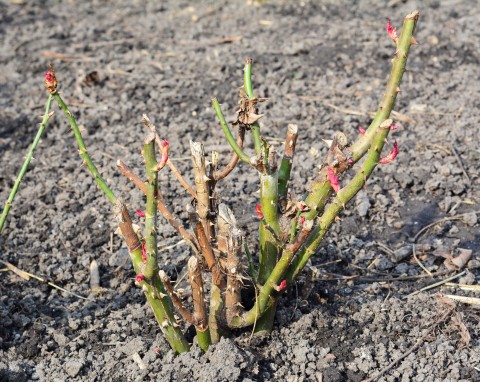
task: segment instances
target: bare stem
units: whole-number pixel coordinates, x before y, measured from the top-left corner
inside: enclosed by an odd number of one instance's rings
[[[157,201],[156,196],[158,193],[158,171],[155,153],[155,138],[154,134],[149,134],[145,140],[144,149],[144,157],[146,165],[146,170],[147,180],[146,184],[147,190],[146,196],[147,198],[145,214],[145,231],[146,253],[146,263],[144,275],[148,280],[152,279],[154,275],[158,273],[157,246]]]
[[[288,182],[289,182],[292,165],[298,133],[298,126],[293,124],[289,124],[287,130],[287,137],[286,135],[284,154],[280,166],[278,173],[278,195],[280,203],[286,199],[288,191]]]
[[[196,199],[197,203],[196,208],[199,218],[202,223],[209,242],[213,240],[215,236],[214,226],[213,221],[214,211],[212,207],[213,200],[212,195],[211,184],[210,182],[214,180],[207,176],[207,168],[206,164],[203,144],[191,141],[190,144],[192,156],[192,160],[194,171],[194,177],[196,189]]]
[[[191,257],[188,262],[189,279],[192,290],[192,296],[194,304],[194,319],[198,342],[201,349],[205,351],[207,350],[211,343],[210,332],[208,326],[208,320],[203,281],[200,265],[196,257]]]
[[[14,199],[19,188],[21,182],[26,172],[40,140],[43,133],[47,125],[49,118],[54,114],[50,111],[52,99],[52,95],[49,95],[46,104],[45,108],[45,112],[43,116],[42,121],[32,144],[31,145],[21,169],[20,170],[13,186],[9,196],[5,204],[4,208],[0,217],[0,233],[3,231],[4,225],[9,212],[13,204]]]
[[[238,162],[239,158],[239,156],[234,152],[230,161],[225,167],[222,171],[217,171],[214,173],[214,177],[215,181],[218,181],[224,178],[231,173],[231,172],[236,166]],[[240,148],[243,148],[244,137],[245,133],[245,128],[240,126],[239,126],[238,130],[237,141],[236,140],[237,144]]]
[[[219,103],[217,98],[212,98],[212,105],[215,111],[223,131],[227,140],[235,154],[243,161],[250,164],[249,157],[242,150],[242,146],[236,141],[232,134],[227,122],[226,121],[223,114]],[[243,145],[243,136],[241,142]],[[239,128],[242,129],[244,128]]]
[[[241,249],[242,239],[240,230],[234,229],[232,231],[228,241],[227,260],[226,268],[227,274],[227,286],[225,294],[226,314],[227,322],[231,321],[233,317],[238,316],[242,308],[241,301],[241,293],[243,284],[242,279],[242,274],[243,268],[240,263],[239,256]]]
[[[75,136],[79,149],[79,153],[92,175],[95,181],[99,187],[104,193],[110,201],[111,203],[115,203],[115,196],[113,192],[107,184],[101,175],[93,161],[88,153],[86,148],[79,128],[74,117],[63,100],[57,92],[52,95],[64,113],[66,117],[70,124]]]
[[[195,321],[192,315],[188,310],[183,304],[181,298],[178,294],[174,289],[168,276],[163,270],[159,270],[159,277],[161,281],[173,304],[185,321],[194,326]]]
[[[252,59],[248,58],[245,62],[244,71],[244,89],[249,99],[255,99],[253,90],[251,77],[252,71]],[[258,122],[254,122],[251,126],[252,134],[254,142],[255,151],[258,157],[262,150],[262,140],[260,134],[260,127]]]

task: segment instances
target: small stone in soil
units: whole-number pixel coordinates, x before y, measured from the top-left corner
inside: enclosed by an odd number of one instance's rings
[[[84,363],[80,360],[76,359],[72,359],[72,360],[67,361],[64,367],[68,375],[73,378],[77,376],[82,368]]]

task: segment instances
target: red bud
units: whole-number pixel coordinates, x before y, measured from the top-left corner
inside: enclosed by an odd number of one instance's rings
[[[135,277],[137,278],[135,279],[137,283],[139,283],[143,281],[144,280],[144,276],[143,274],[139,274]]]
[[[328,168],[328,179],[332,188],[337,194],[340,189],[340,186],[338,180],[338,175],[337,177],[333,168]]]
[[[161,170],[165,165],[169,158],[168,154],[169,150],[169,143],[167,140],[163,140],[163,145],[162,156],[160,161],[158,165],[158,170]]]
[[[386,27],[387,32],[390,38],[396,43],[397,39],[398,41],[398,37],[397,33],[396,28],[392,27],[391,25],[391,21],[392,20],[388,19]]]
[[[364,135],[366,132],[366,130],[359,126],[358,129],[360,133],[360,134]]]
[[[380,164],[386,164],[391,162],[395,159],[398,154],[399,150],[397,142],[395,141],[393,145],[393,149],[388,153],[388,155],[383,158],[382,157],[379,161]]]
[[[135,211],[138,216],[142,218],[146,218],[144,217],[146,216],[144,212],[138,209]]]
[[[286,280],[282,280],[280,284],[279,285],[275,287],[275,290],[279,292],[285,289],[286,289],[287,285],[287,284]]]
[[[264,219],[264,216],[262,212],[262,208],[260,204],[257,204],[255,209],[258,217],[260,219]]]

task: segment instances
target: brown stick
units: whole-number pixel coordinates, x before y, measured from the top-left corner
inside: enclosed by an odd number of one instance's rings
[[[196,194],[194,190],[185,180],[182,176],[179,171],[170,159],[168,159],[166,163],[166,164],[170,169],[177,179],[190,195],[194,198],[196,198]]]
[[[230,236],[228,240],[227,257],[227,263],[226,267],[227,273],[227,287],[225,293],[226,317],[228,323],[234,317],[239,315],[242,309],[241,300],[241,292],[243,283],[242,282],[241,277],[242,270],[239,259],[239,255],[242,243],[241,231],[235,228],[230,232]]]
[[[170,169],[177,179],[181,184],[190,194],[194,198],[196,198],[196,194],[194,189],[187,183],[181,174],[169,158],[166,163],[166,164]],[[148,117],[144,113],[142,120],[146,127],[150,129],[155,135],[155,138],[160,151],[163,147],[163,141],[160,137],[155,126],[151,122]]]
[[[128,248],[130,252],[134,252],[141,247],[140,241],[132,225],[131,217],[125,205],[121,200],[122,199],[117,198],[114,207],[114,214],[117,220],[118,225],[123,235]]]
[[[165,202],[163,195],[159,188],[157,195],[157,207],[159,211],[172,226],[181,236],[192,248],[197,255],[199,252],[198,247],[192,234],[185,229],[185,228],[175,217],[167,208]],[[117,163],[117,167],[121,173],[125,176],[139,189],[146,195],[146,186],[139,176],[135,173],[123,162],[119,160]]]
[[[196,257],[192,256],[188,262],[189,279],[192,290],[192,295],[194,306],[194,324],[197,329],[203,332],[208,328],[208,319],[203,282],[201,268]]]
[[[287,251],[293,254],[295,254],[300,248],[306,240],[310,234],[312,230],[314,220],[306,220],[303,224],[302,228],[298,234],[293,242],[287,246]]]
[[[207,175],[207,169],[203,144],[191,141],[190,145],[192,157],[192,161],[194,172],[194,178],[196,190],[196,200],[197,202],[196,207],[197,213],[206,233],[208,241],[212,242],[215,236],[214,227],[212,220],[213,211],[211,207],[211,197],[212,191],[209,186],[209,180],[211,180]]]
[[[194,227],[194,231],[201,251],[207,264],[208,268],[212,273],[212,280],[213,284],[218,286],[223,289],[224,278],[220,267],[215,256],[212,248],[206,236],[202,223],[198,221],[198,216],[196,212],[189,206],[187,206],[187,210],[189,214],[190,223]]]
[[[159,276],[164,286],[166,291],[170,297],[173,304],[178,311],[185,320],[191,325],[195,325],[195,320],[191,313],[185,308],[180,297],[173,287],[167,274],[162,270],[159,271]]]
[[[234,152],[230,161],[228,165],[221,171],[215,171],[214,176],[215,182],[224,178],[234,169],[237,164],[239,159],[238,155]],[[245,131],[244,127],[239,127],[237,139],[237,143],[240,148],[243,148],[244,139]]]

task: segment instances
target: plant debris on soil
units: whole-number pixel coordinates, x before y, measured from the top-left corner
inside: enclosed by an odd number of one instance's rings
[[[145,131],[140,117],[147,112],[170,144],[172,161],[191,180],[188,140],[205,141],[206,150],[218,150],[226,162],[230,150],[210,106],[210,98],[218,97],[230,121],[234,121],[244,58],[254,58],[253,81],[257,96],[269,99],[260,105],[262,132],[268,137],[283,136],[289,122],[299,125],[299,136],[294,164],[294,194],[303,195],[305,185],[313,178],[328,148],[320,139],[330,139],[337,130],[354,139],[360,126],[367,127],[382,95],[395,48],[385,31],[386,19],[399,28],[404,16],[417,8],[421,14],[415,37],[419,44],[412,49],[393,117],[399,129],[393,133],[401,149],[395,162],[380,168],[337,222],[302,277],[281,300],[274,330],[269,338],[253,337],[249,331],[239,332],[237,338],[223,339],[205,354],[194,345],[192,352],[175,357],[165,342],[140,290],[134,287],[134,273],[121,238],[114,233],[116,227],[109,204],[81,164],[69,126],[58,113],[49,124],[13,206],[0,241],[0,259],[42,279],[25,279],[6,268],[0,274],[0,381],[8,381],[400,381],[480,381],[479,303],[454,302],[444,294],[477,299],[480,274],[479,191],[480,156],[478,128],[480,120],[478,9],[476,1],[389,1],[387,5],[372,1],[266,1],[259,5],[245,0],[188,2],[96,1],[37,2],[0,1],[0,58],[3,68],[0,80],[0,199],[5,201],[37,127],[47,97],[43,83],[43,73],[53,61],[62,92],[83,129],[89,151],[114,189],[118,190],[133,209],[143,206],[143,196],[116,171],[116,158],[137,169],[142,165],[140,150]],[[236,186],[222,192],[254,248],[258,181],[249,167],[240,163],[231,178]],[[163,238],[160,267],[182,287],[190,250],[164,221],[158,228]],[[160,172],[160,186],[167,200],[182,201],[173,207],[186,222],[183,211],[190,198],[168,171]],[[99,264],[100,286],[90,291],[90,264],[94,260]],[[461,273],[460,277],[419,293],[420,289]],[[51,288],[48,281],[89,300]]]

